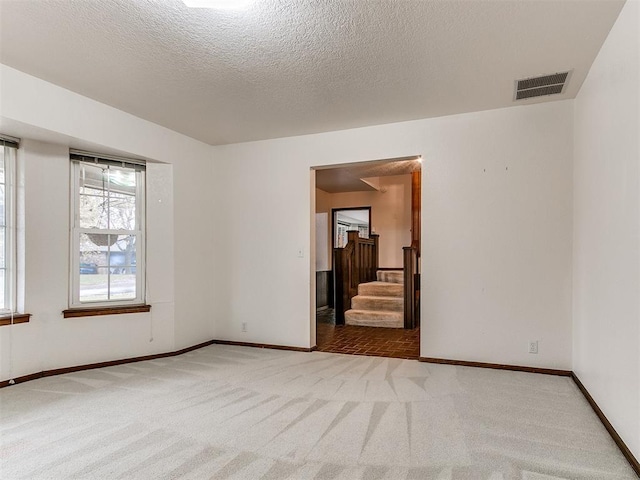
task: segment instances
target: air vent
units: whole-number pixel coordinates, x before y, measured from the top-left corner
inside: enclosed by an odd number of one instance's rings
[[[570,77],[570,71],[522,79],[515,82],[514,100],[521,100],[535,97],[553,95],[563,93]]]

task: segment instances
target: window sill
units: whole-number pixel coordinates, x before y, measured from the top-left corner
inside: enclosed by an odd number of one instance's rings
[[[113,315],[135,313],[150,312],[151,306],[149,305],[129,305],[125,306],[109,306],[85,308],[76,308],[64,310],[63,313],[64,318],[69,318],[90,316]]]
[[[0,315],[0,326],[12,325],[13,324],[28,323],[30,319],[31,314],[14,314],[12,322],[12,315],[3,314],[5,315]]]

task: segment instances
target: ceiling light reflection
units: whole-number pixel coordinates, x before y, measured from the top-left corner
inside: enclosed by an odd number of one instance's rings
[[[190,8],[206,8],[224,10],[242,10],[251,6],[256,0],[183,0],[183,3]]]

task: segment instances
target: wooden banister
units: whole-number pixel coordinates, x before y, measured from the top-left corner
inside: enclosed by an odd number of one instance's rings
[[[419,250],[415,247],[403,247],[404,279],[404,329],[412,329],[419,326],[420,307],[419,302],[420,279],[418,259],[419,259]]]
[[[370,238],[360,238],[358,231],[348,231],[348,244],[343,248],[334,248],[333,263],[335,294],[335,307],[336,325],[344,325],[344,312],[350,308],[351,300],[357,293],[357,288],[360,283],[375,281],[378,267],[378,243],[379,235],[371,233]]]
[[[418,257],[420,254],[421,228],[421,171],[412,172],[411,183],[411,211],[412,223],[411,232],[412,234],[411,247],[415,248],[418,252]]]

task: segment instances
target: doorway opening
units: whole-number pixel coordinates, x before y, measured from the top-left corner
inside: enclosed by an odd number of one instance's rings
[[[420,260],[420,243],[421,157],[414,156],[313,169],[315,173],[316,308],[314,322],[317,349],[321,351],[417,359],[419,355],[420,331],[419,296]]]

